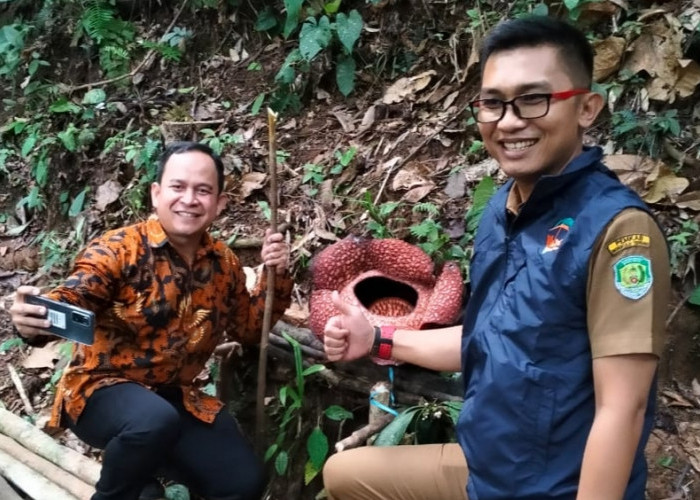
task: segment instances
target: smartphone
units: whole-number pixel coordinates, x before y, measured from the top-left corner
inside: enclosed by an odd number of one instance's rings
[[[51,323],[48,331],[58,336],[87,345],[92,345],[94,341],[95,314],[91,311],[69,304],[61,302],[39,295],[26,295],[25,299],[27,303],[44,306],[47,310],[47,317]]]

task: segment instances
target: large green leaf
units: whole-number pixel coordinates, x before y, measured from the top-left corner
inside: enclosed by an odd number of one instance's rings
[[[359,38],[363,27],[363,21],[361,16],[358,11],[353,9],[347,16],[343,13],[337,14],[335,25],[338,38],[346,50],[348,54],[352,53],[355,44]]]
[[[69,217],[76,217],[83,209],[84,204],[86,195],[89,189],[90,188],[86,186],[73,200],[70,206],[69,213],[68,212]]]
[[[281,450],[277,456],[275,460],[275,469],[279,476],[283,476],[286,472],[288,465],[289,458],[288,454],[285,450]]]
[[[410,407],[402,412],[379,433],[374,443],[375,446],[391,446],[398,445],[401,441],[408,427],[414,419],[414,417],[420,408],[416,406],[417,407]]]
[[[355,61],[351,55],[342,56],[337,62],[336,71],[336,81],[338,88],[343,95],[347,96],[354,90],[355,80]]]
[[[303,58],[310,61],[322,50],[329,46],[332,36],[332,32],[330,22],[327,16],[322,16],[318,21],[314,18],[310,18],[303,24],[299,38],[300,38],[299,49]]]
[[[81,108],[77,105],[73,103],[65,98],[60,98],[49,107],[49,111],[56,113],[78,113]]]
[[[289,36],[298,26],[301,8],[303,4],[303,0],[284,0],[285,10],[286,8],[287,15],[284,28],[283,33],[285,39],[289,37]]]
[[[308,460],[305,465],[304,476],[304,484],[307,485],[317,476],[320,471],[319,469],[315,467],[311,460]]]
[[[319,426],[316,426],[310,434],[307,440],[307,449],[311,462],[316,469],[320,470],[328,454],[329,448],[328,439]]]
[[[353,413],[338,405],[332,405],[324,410],[325,416],[331,420],[337,421],[341,421],[354,418]]]

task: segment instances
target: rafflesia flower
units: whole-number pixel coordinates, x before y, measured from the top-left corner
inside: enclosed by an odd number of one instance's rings
[[[340,313],[331,301],[332,292],[337,290],[345,302],[359,306],[372,325],[393,325],[398,328],[418,330],[453,325],[461,313],[464,287],[459,267],[455,262],[446,262],[436,277],[434,264],[425,252],[418,247],[397,239],[364,239],[349,237],[326,248],[315,257],[312,264],[312,293],[310,303],[310,330],[322,340],[325,325],[329,318]]]

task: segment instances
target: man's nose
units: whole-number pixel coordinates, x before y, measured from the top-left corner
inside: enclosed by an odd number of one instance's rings
[[[186,189],[184,193],[183,194],[181,199],[183,203],[190,204],[195,203],[196,199],[195,193],[193,189]]]
[[[498,123],[498,128],[504,128],[521,127],[526,124],[526,120],[519,117],[519,113],[515,111],[517,110],[515,103],[506,103],[504,113],[501,119]]]

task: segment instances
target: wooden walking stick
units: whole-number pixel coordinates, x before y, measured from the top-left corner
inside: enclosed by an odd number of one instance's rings
[[[273,269],[267,269],[267,286],[259,358],[257,386],[256,429],[257,446],[261,452],[264,441],[264,434],[265,406],[264,402],[266,389],[266,378],[268,339],[271,328],[271,321],[274,297],[275,273]],[[276,135],[276,126],[277,114],[267,107],[268,121],[269,151],[269,172],[270,182],[269,186],[270,214],[270,228],[273,233],[277,232],[277,209],[278,201],[277,178]]]

